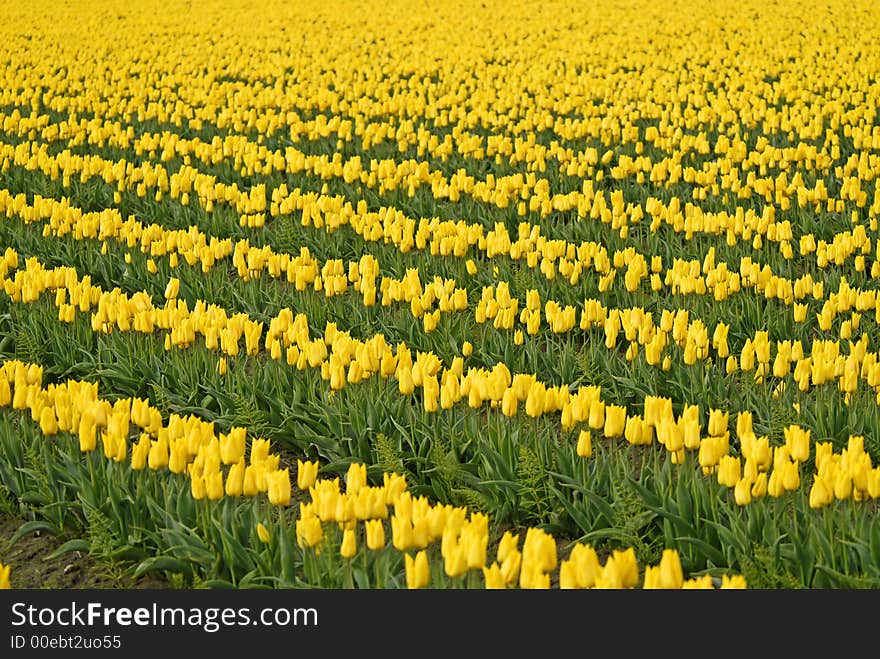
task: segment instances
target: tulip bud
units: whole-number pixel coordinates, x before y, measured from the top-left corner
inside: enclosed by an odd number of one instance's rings
[[[278,470],[266,474],[268,499],[272,505],[285,506],[289,505],[291,496],[291,485],[288,468]]]
[[[58,430],[58,423],[54,408],[52,405],[47,405],[41,410],[39,418],[39,423],[41,431],[44,435],[50,436],[55,434]]]
[[[347,470],[346,479],[346,491],[350,494],[357,494],[358,491],[367,484],[367,470],[365,464],[352,463]]]
[[[683,571],[678,552],[674,549],[664,549],[659,566],[659,583],[661,588],[676,589],[681,589],[683,582]]]
[[[577,454],[581,457],[588,458],[592,457],[593,452],[591,440],[591,434],[589,430],[585,429],[580,431],[577,444]]]
[[[623,435],[627,418],[626,409],[624,406],[608,405],[605,408],[605,414],[604,433],[607,438],[615,438]]]
[[[392,537],[393,546],[400,551],[404,551],[413,546],[413,534],[412,523],[410,519],[398,516],[396,514],[391,517]]]
[[[485,585],[485,589],[505,589],[507,586],[501,567],[496,561],[491,566],[481,568],[484,575]]]
[[[193,498],[197,500],[205,498],[206,494],[206,485],[204,476],[200,474],[190,474],[191,493]]]
[[[142,470],[146,467],[151,446],[151,438],[145,433],[141,433],[138,442],[132,447],[131,458],[131,470]]]
[[[751,501],[751,491],[752,483],[748,480],[744,478],[740,478],[736,483],[734,487],[734,493],[735,501],[739,506],[748,505]]]
[[[721,589],[746,589],[746,582],[744,577],[740,575],[725,575],[727,574],[721,576]]]
[[[313,514],[308,516],[300,517],[296,523],[297,544],[302,548],[313,547],[319,543],[323,537],[323,528],[320,519]]]
[[[299,489],[305,491],[312,487],[316,483],[319,464],[316,462],[304,461],[297,459],[297,485]]]
[[[385,546],[385,537],[384,524],[381,519],[365,520],[366,543],[369,549],[374,551],[381,549]]]
[[[343,537],[340,549],[340,554],[345,558],[352,558],[356,553],[357,547],[356,536],[356,532],[354,528],[346,528],[343,532]]]
[[[430,582],[430,570],[425,550],[421,550],[416,555],[414,559],[408,552],[405,556],[406,581],[408,589],[415,589],[424,588],[428,586]]]

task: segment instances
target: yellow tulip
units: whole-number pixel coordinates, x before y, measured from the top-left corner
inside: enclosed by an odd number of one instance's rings
[[[146,468],[151,447],[152,442],[148,434],[142,432],[139,437],[139,441],[132,446],[131,457],[131,470],[142,470]]]
[[[246,446],[246,429],[242,427],[232,427],[228,434],[221,433],[219,439],[220,457],[223,464],[230,465],[237,463],[245,456]]]
[[[484,577],[485,589],[507,589],[507,584],[501,566],[496,562],[489,566],[484,566],[482,570]]]
[[[226,496],[241,496],[243,492],[244,486],[245,471],[246,467],[244,458],[241,458],[238,462],[231,465],[228,470],[224,489]]]
[[[570,553],[568,558],[560,563],[559,577],[560,581],[560,588],[592,588],[601,571],[598,555],[592,546],[577,542]]]
[[[364,525],[365,525],[366,541],[367,547],[371,550],[381,550],[385,545],[385,535],[384,524],[381,519],[376,519],[372,520],[365,520]]]
[[[4,566],[2,562],[0,562],[0,589],[11,589],[10,574],[11,566]]]
[[[590,430],[584,429],[579,432],[577,447],[577,454],[581,457],[588,458],[592,457],[593,452],[592,448],[591,435]]]
[[[824,478],[817,477],[815,477],[809,493],[809,504],[812,509],[817,509],[827,505],[833,501],[834,497],[834,492],[833,487],[829,487]]]
[[[204,476],[201,474],[191,474],[190,476],[191,494],[194,499],[199,500],[205,498],[207,493],[206,488],[206,484]]]
[[[291,483],[288,468],[284,468],[266,474],[267,484],[267,493],[269,501],[272,505],[285,506],[289,505],[291,497]]]
[[[346,528],[343,532],[343,537],[340,548],[340,554],[345,558],[351,558],[356,554],[357,548],[356,532],[355,528]]]
[[[746,581],[744,577],[740,575],[722,575],[720,589],[746,589]]]
[[[425,550],[421,550],[413,557],[409,553],[405,554],[406,583],[409,589],[417,589],[429,587],[430,579],[430,569]]]
[[[179,278],[173,277],[169,279],[164,292],[164,297],[168,300],[175,299],[178,295],[180,283]]]
[[[167,433],[160,433],[158,439],[151,442],[148,458],[148,465],[151,470],[158,470],[167,467],[169,460],[169,449],[167,437]],[[80,439],[82,443],[82,435]]]
[[[740,458],[732,455],[725,455],[720,457],[718,464],[717,477],[719,484],[728,487],[734,487],[741,477],[741,463]]]
[[[627,416],[626,411],[626,407],[613,405],[605,405],[605,414],[604,433],[607,438],[614,438],[622,436],[624,432]]]
[[[752,483],[748,480],[744,478],[740,478],[735,484],[734,489],[735,502],[740,506],[747,505],[751,502],[752,496]]]
[[[391,517],[392,545],[399,551],[404,551],[414,547],[413,528],[411,519],[396,514]]]
[[[305,491],[310,489],[316,483],[319,464],[316,462],[298,460],[297,461],[297,485],[300,490]]]
[[[660,562],[658,566],[659,570],[658,587],[668,589],[680,589],[684,581],[682,567],[679,555],[675,549],[668,548],[663,550]]]
[[[87,409],[81,417],[78,429],[79,445],[81,452],[89,452],[95,450],[97,443],[97,430],[93,414]]]
[[[367,485],[367,472],[366,465],[362,463],[351,463],[349,467],[345,478],[346,490],[350,494],[357,494],[359,490]]]
[[[296,529],[297,543],[301,548],[312,547],[316,546],[323,539],[323,528],[320,519],[316,516],[312,514],[307,516],[301,517],[296,521]]]
[[[39,423],[41,431],[44,435],[50,436],[55,434],[58,430],[58,421],[56,416],[54,406],[48,405],[41,410],[39,418]]]

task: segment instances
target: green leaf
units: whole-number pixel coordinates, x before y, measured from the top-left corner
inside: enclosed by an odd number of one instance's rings
[[[26,492],[20,496],[20,500],[24,503],[36,506],[44,506],[49,503],[49,497],[41,493],[31,492]]]
[[[691,536],[679,536],[674,539],[679,543],[692,545],[702,551],[704,556],[713,563],[717,565],[724,564],[725,560],[723,555],[720,550],[712,546],[702,539]]]
[[[166,556],[156,556],[145,559],[134,569],[134,576],[137,577],[150,572],[167,571],[188,575],[192,575],[192,569],[189,564],[181,560]]]
[[[31,533],[42,531],[46,531],[53,535],[58,534],[54,526],[48,522],[39,520],[24,522],[13,534],[9,541],[11,545],[15,544],[18,540]]]
[[[45,560],[49,560],[54,559],[69,552],[76,551],[87,553],[89,552],[91,545],[89,541],[82,539],[73,539],[66,542],[45,557]]]
[[[201,589],[236,589],[236,586],[227,580],[216,578],[200,582],[199,587]]]

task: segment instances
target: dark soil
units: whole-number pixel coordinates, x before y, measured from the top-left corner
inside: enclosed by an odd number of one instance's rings
[[[132,576],[133,566],[111,564],[105,561],[99,561],[83,552],[73,551],[54,558],[48,558],[53,551],[62,545],[66,539],[60,539],[44,531],[33,532],[25,535],[12,544],[11,539],[16,530],[27,520],[0,513],[0,564],[11,566],[10,583],[12,588],[25,589],[144,589],[171,588],[169,583],[154,575],[146,575],[136,578]]]

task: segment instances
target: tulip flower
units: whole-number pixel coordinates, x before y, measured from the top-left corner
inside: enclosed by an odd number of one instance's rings
[[[746,581],[744,577],[740,575],[728,575],[724,574],[721,578],[721,582],[720,589],[746,589]]]
[[[706,589],[710,590],[715,588],[714,587],[711,575],[707,574],[698,577],[693,577],[684,581],[681,587],[683,589]]]
[[[44,435],[50,436],[55,434],[58,430],[58,421],[56,416],[54,407],[48,405],[41,410],[39,418],[39,423],[41,431]]]
[[[834,493],[833,486],[830,487],[825,481],[825,479],[817,476],[814,480],[809,493],[809,506],[814,509],[820,508],[832,502],[834,498]]]
[[[850,499],[853,491],[853,482],[850,474],[846,471],[842,469],[838,469],[834,476],[833,489],[834,498],[838,500],[845,500]]]
[[[560,588],[592,588],[595,584],[596,579],[601,571],[598,555],[592,546],[581,543],[577,543],[572,549],[568,558],[560,563]]]
[[[345,478],[346,490],[349,494],[357,494],[359,490],[367,485],[367,472],[366,465],[362,463],[352,463],[349,467]]]
[[[259,522],[256,527],[257,533],[259,539],[262,543],[267,544],[270,542],[271,537],[270,533],[263,523]]]
[[[518,545],[519,535],[511,533],[510,531],[505,531],[499,543],[497,551],[497,558],[498,562],[503,563],[509,555],[518,551]]]
[[[259,467],[252,465],[245,465],[242,481],[242,494],[245,496],[252,497],[257,495],[261,491],[257,483],[258,477],[257,471]]]
[[[791,459],[797,462],[803,462],[808,459],[810,452],[810,439],[811,431],[800,427],[795,424],[792,424],[784,428],[784,434],[786,445],[790,451]]]
[[[400,551],[404,551],[414,546],[413,537],[413,528],[411,519],[396,514],[391,517],[392,543],[395,548]]]
[[[619,437],[623,435],[627,418],[626,407],[613,405],[605,405],[605,414],[604,433],[606,437],[611,438]]]
[[[406,583],[409,589],[415,589],[426,588],[430,582],[430,569],[425,550],[421,550],[414,557],[408,553],[405,554]]]
[[[166,468],[169,462],[169,449],[167,437],[167,433],[160,433],[159,438],[151,442],[148,458],[148,465],[151,470],[156,470]]]
[[[577,454],[581,457],[588,458],[592,457],[593,453],[590,430],[582,429],[579,434],[577,444]]]
[[[93,414],[88,409],[81,415],[78,431],[80,452],[89,452],[94,450],[97,445],[97,430]]]
[[[175,299],[178,295],[180,283],[179,278],[173,277],[169,279],[164,292],[164,297],[168,300]]]
[[[266,474],[268,499],[272,505],[285,506],[289,505],[291,497],[291,483],[288,468],[284,468]]]
[[[675,549],[668,548],[663,550],[661,559],[659,565],[659,587],[669,589],[680,589],[684,581],[682,567],[679,555]]]
[[[249,461],[251,465],[256,465],[268,459],[270,454],[270,443],[268,439],[260,438],[256,438],[252,440]]]
[[[4,566],[0,561],[0,589],[11,589],[10,576],[11,566]]]
[[[352,558],[356,553],[357,549],[356,528],[346,528],[343,532],[343,537],[340,548],[340,554],[345,558]]]
[[[296,522],[296,529],[297,543],[301,548],[312,547],[316,546],[323,539],[323,529],[320,519],[313,514],[299,518]]]
[[[194,499],[199,500],[205,498],[207,493],[204,475],[200,474],[191,474],[190,476],[191,494]]]
[[[728,487],[734,487],[741,477],[741,463],[740,458],[730,455],[724,455],[719,459],[717,470],[717,477],[719,484]]]
[[[149,435],[145,433],[141,433],[139,437],[139,441],[132,446],[131,457],[131,470],[142,470],[146,468],[152,443]]]
[[[309,490],[316,482],[319,465],[317,462],[304,461],[297,459],[297,485],[300,490],[305,491]]]
[[[365,520],[364,524],[365,526],[366,541],[367,547],[371,550],[381,550],[385,545],[385,535],[384,524],[381,519],[376,519],[372,520]]]
[[[867,490],[868,494],[871,499],[876,499],[880,498],[880,466],[874,468],[867,474]]]
[[[507,584],[500,565],[496,562],[489,566],[484,566],[482,569],[486,589],[507,589]]]
[[[219,439],[220,456],[223,464],[228,465],[235,464],[245,456],[246,444],[246,429],[242,427],[233,427],[228,434],[221,433]]]
[[[752,501],[752,482],[745,478],[741,478],[734,484],[734,493],[735,501],[739,506],[747,505]]]
[[[588,422],[589,427],[593,429],[602,429],[605,424],[605,403],[595,398],[590,404]]]
[[[522,561],[522,555],[520,551],[514,548],[503,560],[500,567],[506,584],[510,586],[515,585],[519,579]]]

